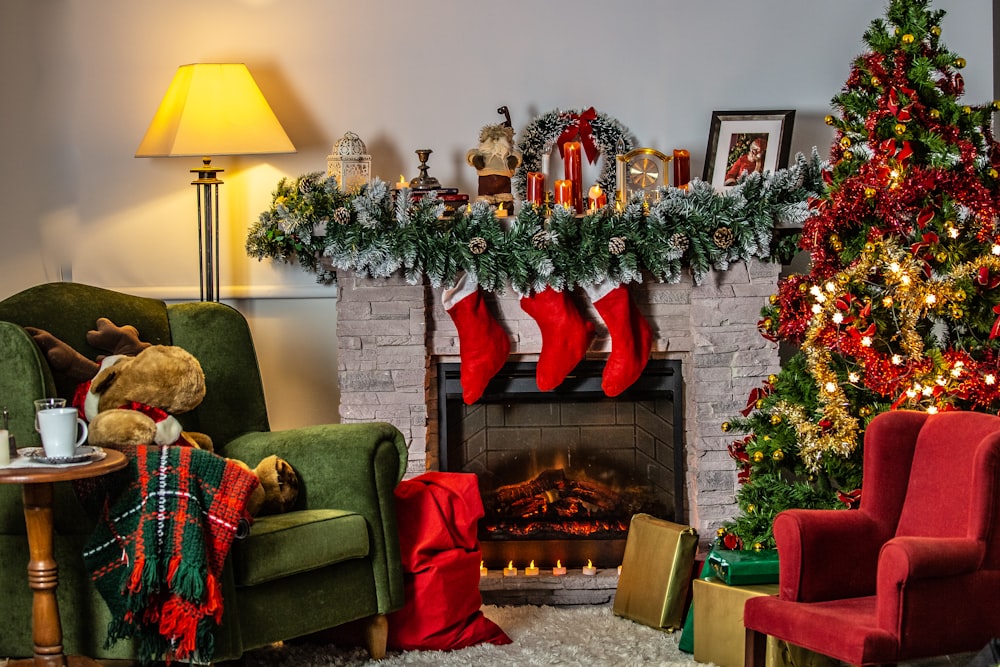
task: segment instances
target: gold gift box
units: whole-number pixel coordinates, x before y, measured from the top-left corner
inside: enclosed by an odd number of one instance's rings
[[[680,629],[684,621],[684,607],[690,587],[698,537],[696,529],[640,513],[633,516],[629,528],[613,609],[614,614],[652,627],[672,631]]]
[[[774,584],[731,586],[714,577],[694,580],[693,587],[694,631],[694,658],[697,662],[714,663],[720,667],[744,667],[745,627],[743,623],[743,609],[746,599],[761,595],[777,595],[779,586]],[[772,637],[768,637],[765,667],[834,667],[838,662]]]

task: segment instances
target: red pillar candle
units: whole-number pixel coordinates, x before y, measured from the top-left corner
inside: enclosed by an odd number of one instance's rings
[[[557,205],[564,205],[571,208],[574,204],[573,199],[573,186],[572,181],[568,180],[556,180],[554,187],[554,197]]]
[[[580,142],[568,142],[563,146],[564,166],[564,171],[565,179],[571,181],[573,188],[573,195],[572,204],[578,213],[584,213],[583,201],[582,180],[582,166],[581,155],[582,147]]]
[[[673,165],[674,187],[685,189],[690,180],[690,154],[688,150],[682,149],[675,149],[673,152]]]
[[[588,211],[593,213],[607,205],[607,196],[599,184],[595,184],[588,190]]]
[[[528,172],[526,183],[526,197],[528,202],[532,204],[542,205],[544,200],[544,186],[545,178],[543,173],[539,172]]]

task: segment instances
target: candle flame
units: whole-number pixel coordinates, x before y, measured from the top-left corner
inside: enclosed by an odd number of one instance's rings
[[[529,566],[529,567],[533,568],[535,567],[535,563],[534,560],[531,560]]]
[[[561,564],[561,560],[558,560],[557,558],[557,563],[556,567],[558,568],[562,567]]]
[[[498,209],[498,213],[505,211],[503,202],[500,202],[497,211]]]
[[[589,558],[588,561],[587,567],[593,567],[592,562]]]
[[[399,181],[401,184],[405,184],[406,183],[406,179],[404,175],[401,174],[399,180]]]
[[[482,559],[481,562],[480,567],[482,568],[484,566],[484,562]]]
[[[513,563],[511,559],[508,564],[508,569],[513,569]]]

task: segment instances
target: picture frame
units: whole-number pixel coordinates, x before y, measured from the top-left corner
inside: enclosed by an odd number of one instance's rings
[[[711,184],[718,190],[723,191],[735,185],[741,175],[749,171],[773,172],[778,169],[787,167],[795,114],[795,110],[770,110],[766,111],[713,111],[705,163],[703,180]]]

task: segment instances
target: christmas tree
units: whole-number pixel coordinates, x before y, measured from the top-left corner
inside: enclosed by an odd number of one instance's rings
[[[804,224],[799,246],[811,255],[810,273],[784,278],[763,313],[759,327],[763,336],[795,346],[797,353],[749,397],[746,410],[723,427],[746,435],[729,446],[739,468],[738,515],[719,532],[727,548],[773,547],[772,522],[776,513],[787,508],[856,507],[860,496],[863,433],[873,415],[889,409],[913,409],[931,412],[961,409],[995,412],[1000,408],[1000,261],[997,162],[1000,156],[989,125],[997,103],[973,107],[962,103],[964,60],[944,47],[940,25],[944,12],[929,10],[929,0],[891,0],[884,17],[874,20],[863,37],[868,50],[856,58],[845,86],[833,99],[834,112],[825,121],[836,130],[822,195],[810,203],[814,214]]]

